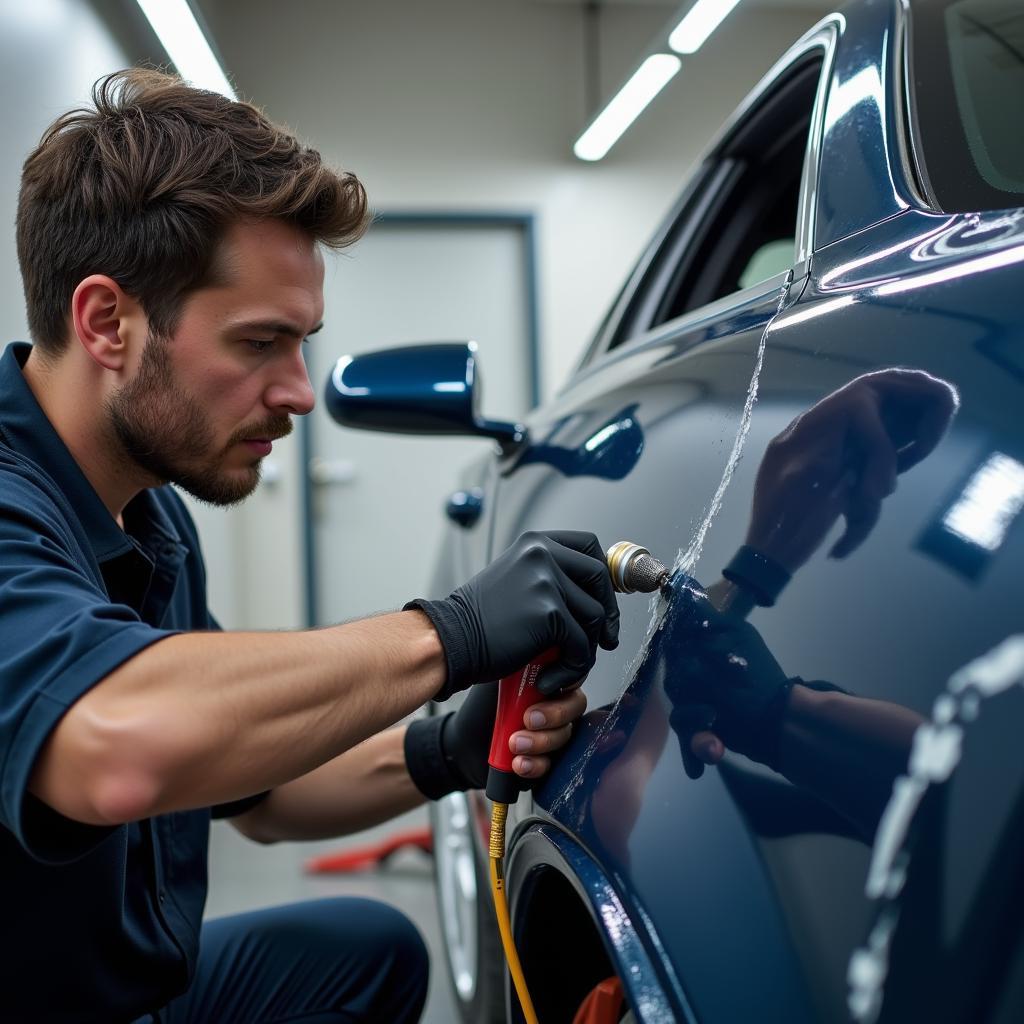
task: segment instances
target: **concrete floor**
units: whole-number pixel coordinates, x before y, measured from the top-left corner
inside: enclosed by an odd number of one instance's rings
[[[419,850],[408,849],[395,854],[383,868],[347,874],[307,875],[302,865],[311,857],[381,840],[399,830],[427,825],[427,809],[420,808],[377,828],[342,839],[312,843],[259,846],[245,839],[224,822],[214,822],[211,837],[210,864],[210,889],[205,916],[216,917],[289,902],[342,895],[355,895],[378,899],[400,908],[420,929],[431,955],[430,989],[421,1024],[457,1024],[458,1019],[443,958],[441,939],[437,921],[431,859]]]

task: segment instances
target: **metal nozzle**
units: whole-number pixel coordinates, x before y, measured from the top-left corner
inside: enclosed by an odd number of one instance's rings
[[[622,541],[611,546],[605,554],[615,590],[620,593],[651,593],[659,589],[668,579],[669,571],[661,562],[651,556],[647,549],[630,542]]]

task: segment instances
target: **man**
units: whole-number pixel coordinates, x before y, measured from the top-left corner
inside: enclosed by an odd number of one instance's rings
[[[215,505],[240,501],[258,485],[260,461],[314,404],[301,347],[323,322],[321,247],[339,248],[356,240],[367,225],[366,194],[352,175],[336,173],[252,107],[187,87],[174,77],[135,70],[98,82],[93,106],[58,118],[24,165],[16,235],[33,344],[9,346],[0,360],[0,840],[5,931],[0,1017],[14,1021],[414,1021],[425,997],[426,961],[420,937],[397,912],[363,901],[321,901],[201,925],[209,819],[220,815],[257,842],[332,836],[380,822],[431,797],[482,782],[494,709],[493,681],[553,645],[562,652],[541,683],[552,698],[535,706],[543,721],[514,735],[515,769],[526,781],[541,777],[586,702],[568,687],[586,675],[598,647],[617,644],[618,612],[599,542],[589,534],[527,535],[446,601],[412,601],[403,611],[312,632],[222,633],[206,608],[204,571],[195,529],[168,481]],[[473,687],[460,711],[405,728],[388,728],[425,702]]]

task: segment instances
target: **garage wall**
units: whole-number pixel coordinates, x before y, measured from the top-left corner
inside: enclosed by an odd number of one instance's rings
[[[24,158],[37,144],[44,128],[64,110],[87,101],[92,82],[102,74],[131,62],[130,58],[99,15],[89,5],[71,0],[47,0],[41,3],[0,3],[0,94],[3,98],[3,143],[0,159],[0,345],[15,339],[27,339],[23,297],[15,250],[14,225],[21,168]]]

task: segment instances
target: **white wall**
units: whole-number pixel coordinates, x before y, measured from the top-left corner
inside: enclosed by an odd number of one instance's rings
[[[86,102],[94,79],[131,61],[90,6],[73,0],[35,0],[31,3],[5,2],[0,3],[0,93],[3,97],[3,147],[0,153],[0,316],[3,341],[28,338],[22,290],[15,249],[14,224],[21,167],[26,156],[36,146],[45,127],[63,111]]]

